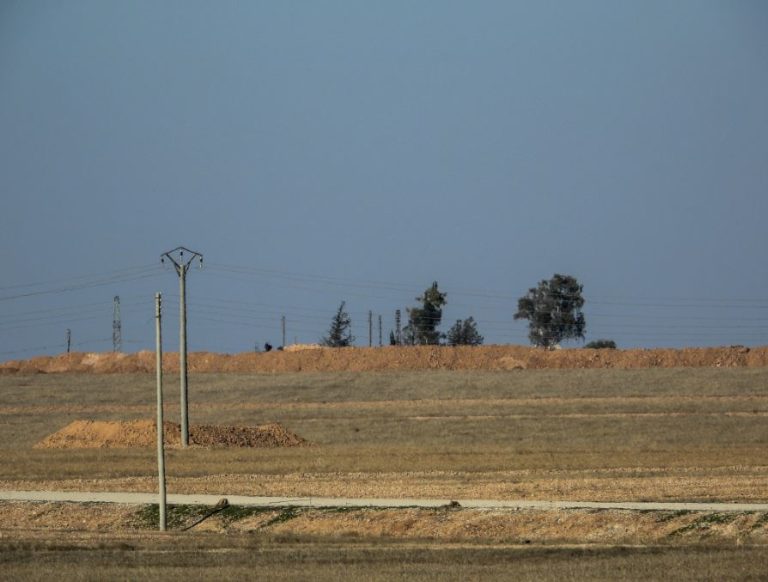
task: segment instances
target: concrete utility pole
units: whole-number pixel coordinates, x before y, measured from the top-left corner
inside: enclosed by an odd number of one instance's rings
[[[383,347],[382,326],[382,317],[380,313],[378,316],[378,331],[379,343],[379,347]]]
[[[281,317],[282,339],[282,345],[283,349],[286,345],[286,318],[283,314]]]
[[[372,348],[373,336],[373,315],[371,310],[369,310],[368,315],[368,346]]]
[[[113,352],[118,352],[122,351],[121,321],[120,310],[120,296],[114,296],[113,313],[113,332],[112,336],[113,346]]]
[[[187,448],[189,439],[187,372],[186,303],[186,275],[191,263],[197,258],[202,269],[203,258],[202,254],[180,246],[161,255],[161,263],[167,258],[174,266],[180,281],[180,325],[179,354],[180,376],[181,406],[181,446]]]
[[[69,329],[66,329],[66,350],[69,355],[71,348],[71,329],[67,328]]]
[[[159,485],[159,527],[160,531],[166,531],[166,485],[165,470],[164,447],[163,412],[163,401],[162,386],[163,382],[162,359],[162,336],[161,313],[161,294],[156,292],[155,299],[156,343],[156,371],[157,393],[157,424],[156,428],[157,436],[157,454]]]

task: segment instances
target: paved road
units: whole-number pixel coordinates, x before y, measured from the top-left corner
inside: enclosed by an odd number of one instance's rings
[[[306,507],[362,507],[395,508],[411,507],[430,508],[444,506],[452,502],[447,499],[416,499],[412,498],[398,499],[375,498],[279,497],[264,497],[235,495],[169,494],[166,501],[170,504],[181,504],[214,506],[223,497],[227,498],[230,504],[239,506]],[[478,509],[533,509],[546,510],[569,509],[619,509],[630,510],[742,512],[747,511],[768,512],[768,503],[713,503],[609,502],[515,500],[496,500],[458,499],[462,507]],[[26,501],[93,502],[133,504],[150,504],[158,502],[158,494],[119,492],[24,491],[0,491],[0,500]]]

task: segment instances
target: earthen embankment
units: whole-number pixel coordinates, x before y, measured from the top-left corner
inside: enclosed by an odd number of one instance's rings
[[[430,370],[598,369],[603,368],[627,369],[689,367],[768,367],[768,347],[729,347],[662,349],[600,350],[576,348],[551,351],[521,346],[491,345],[472,347],[427,346],[368,348],[326,348],[260,353],[221,354],[209,352],[196,352],[189,355],[189,370],[195,373],[252,373],[370,371]],[[133,353],[74,353],[12,361],[0,364],[0,373],[149,373],[155,370],[155,354],[148,351]],[[178,372],[178,353],[165,353],[164,369],[169,372]]]

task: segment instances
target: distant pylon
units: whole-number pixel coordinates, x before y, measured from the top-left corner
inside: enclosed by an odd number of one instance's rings
[[[112,334],[113,352],[121,352],[122,350],[121,318],[120,311],[120,296],[114,296]]]

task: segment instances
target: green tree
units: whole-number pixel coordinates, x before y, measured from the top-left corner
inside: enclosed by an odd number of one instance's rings
[[[534,345],[548,348],[557,345],[563,340],[583,338],[586,326],[584,316],[581,310],[585,302],[582,295],[583,288],[573,276],[556,274],[549,280],[542,280],[536,288],[529,289],[528,294],[518,299],[518,309],[513,319],[527,319],[529,323],[529,340]]]
[[[479,333],[473,317],[470,317],[464,320],[457,320],[447,333],[446,338],[448,345],[454,346],[461,345],[470,345],[474,346],[482,344],[484,340],[483,336]]]
[[[351,319],[348,313],[344,310],[346,301],[342,301],[332,321],[327,335],[320,339],[321,345],[329,347],[347,347],[351,345],[355,338],[351,333]]]
[[[438,345],[443,334],[436,330],[442,320],[442,308],[447,302],[447,294],[439,291],[436,280],[421,296],[415,299],[423,305],[408,309],[409,322],[403,330],[404,344],[419,345]]]

